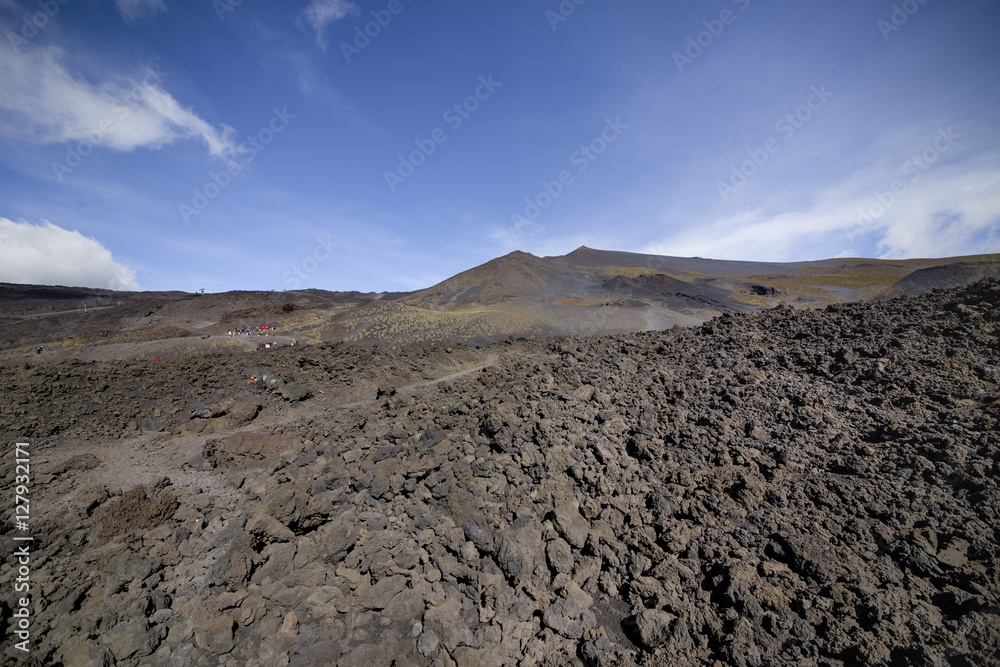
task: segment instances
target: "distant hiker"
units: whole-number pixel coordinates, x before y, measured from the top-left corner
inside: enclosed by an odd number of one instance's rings
[[[38,346],[35,351],[35,355],[40,355],[42,352],[43,348],[42,346]]]

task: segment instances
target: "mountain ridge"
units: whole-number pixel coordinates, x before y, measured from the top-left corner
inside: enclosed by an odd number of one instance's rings
[[[520,337],[602,335],[695,326],[724,313],[763,311],[777,306],[811,309],[848,302],[921,294],[932,289],[960,287],[985,277],[1000,276],[1000,255],[898,260],[840,258],[784,263],[686,258],[579,247],[565,255],[540,257],[520,250],[495,258],[424,289],[399,293],[344,292],[310,289],[283,292],[239,291],[199,295],[181,292],[116,292],[104,289],[0,284],[0,363],[11,365],[44,344],[66,355],[100,359],[102,355],[133,356],[198,345],[255,345],[259,341],[229,338],[229,330],[264,324],[276,344],[337,342],[385,344],[428,343],[482,343]]]

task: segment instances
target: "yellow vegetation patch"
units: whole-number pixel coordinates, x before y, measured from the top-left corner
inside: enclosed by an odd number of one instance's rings
[[[859,273],[790,274],[776,274],[733,276],[734,279],[741,279],[748,282],[774,288],[789,295],[792,301],[799,296],[809,297],[829,303],[844,301],[845,297],[838,297],[830,292],[834,289],[846,289],[855,291],[854,299],[871,299],[885,292],[901,278],[899,274],[894,275],[881,272],[865,272]],[[733,295],[745,303],[753,303],[745,298],[757,295]],[[775,297],[772,301],[787,302],[789,298]]]

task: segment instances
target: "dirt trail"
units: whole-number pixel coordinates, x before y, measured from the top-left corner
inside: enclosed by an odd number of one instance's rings
[[[433,378],[410,383],[394,388],[396,394],[404,394],[413,393],[415,390],[455,380],[481,371],[497,364],[499,357],[495,353],[487,356],[485,360],[478,362],[462,364],[461,370],[455,370]],[[365,402],[359,402],[352,405],[359,405]]]
[[[298,412],[272,414],[259,419],[250,430],[238,428],[215,431],[209,436],[193,436],[189,434],[143,433],[132,437],[87,445],[84,449],[100,461],[101,465],[76,473],[76,484],[99,484],[118,489],[127,489],[137,484],[150,484],[168,475],[178,489],[199,489],[213,497],[241,497],[246,496],[231,487],[220,472],[203,466],[203,449],[208,438],[223,440],[239,432],[266,433],[294,427],[297,422],[334,411],[345,411],[376,405],[377,399],[373,393],[369,398],[344,403],[332,396],[323,401],[317,401]],[[481,361],[463,363],[459,370],[451,370],[436,377],[406,384],[395,388],[396,395],[410,394],[419,389],[459,379],[496,365],[499,355],[491,354]],[[58,468],[80,454],[78,447],[64,450],[49,449],[35,462],[45,469]]]
[[[28,319],[75,313],[83,315],[96,311],[101,311],[119,307],[117,306],[99,306],[95,307],[88,307],[86,313],[82,307],[69,310],[55,311],[44,311],[21,314],[5,314],[3,318],[22,319]]]

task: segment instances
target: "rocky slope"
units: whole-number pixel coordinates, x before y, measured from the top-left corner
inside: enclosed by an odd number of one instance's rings
[[[113,292],[109,290],[0,284],[0,367],[20,364],[42,344],[49,359],[101,360],[215,352],[229,343],[228,329],[266,325],[279,342],[390,344],[485,344],[516,337],[593,336],[696,326],[722,313],[757,311],[781,305],[806,308],[895,296],[916,296],[930,290],[960,287],[982,279],[1000,277],[1000,255],[984,255],[955,258],[894,260],[844,258],[790,263],[774,263],[683,258],[581,248],[560,257],[539,257],[516,251],[456,275],[430,288],[408,293],[331,292],[313,289],[278,292],[235,291],[200,295],[178,292]]]
[[[775,310],[722,316],[694,329],[604,337],[509,341],[485,346],[354,347],[340,344],[197,356],[171,361],[31,363],[2,371],[4,439],[32,442],[33,658],[39,664],[88,665],[664,665],[1000,665],[1000,345],[1000,284],[984,282],[960,290],[812,311]],[[12,581],[12,541],[1,541],[3,581]],[[11,498],[13,474],[4,474],[0,495]],[[5,596],[0,610],[9,624],[12,602]]]

